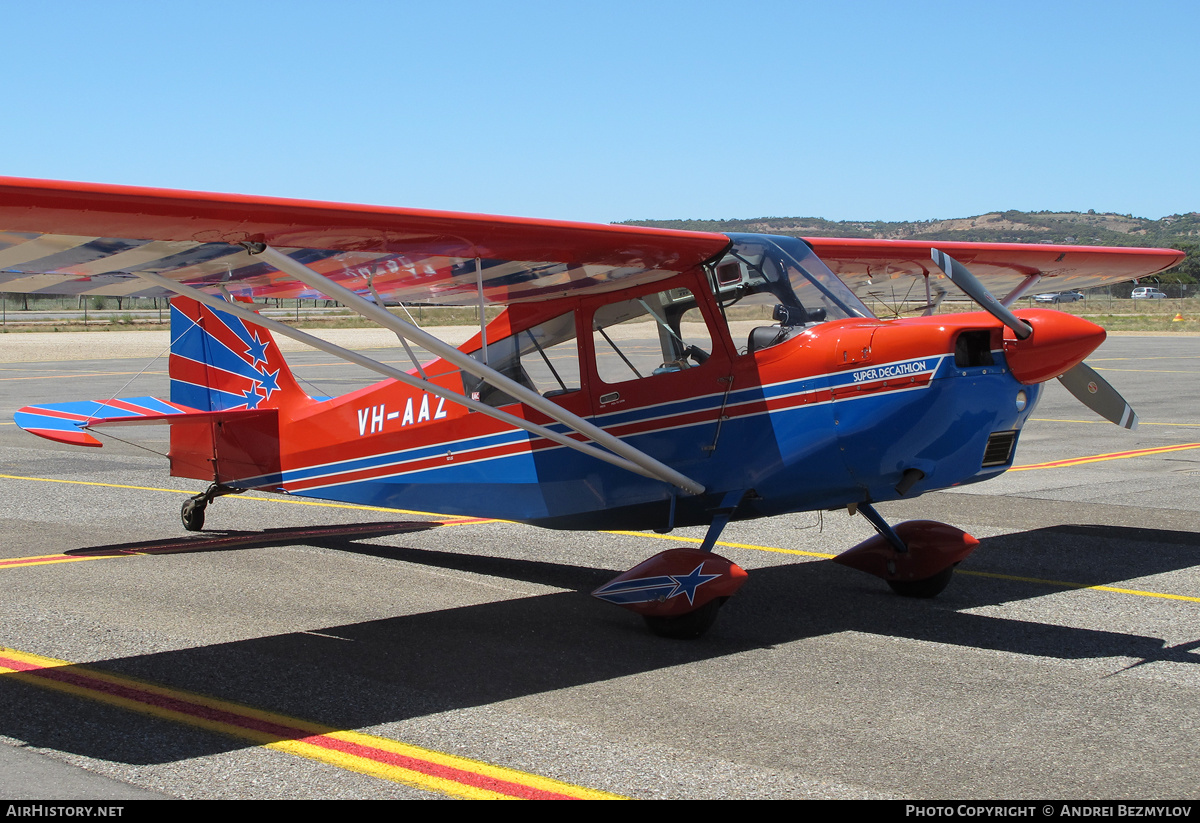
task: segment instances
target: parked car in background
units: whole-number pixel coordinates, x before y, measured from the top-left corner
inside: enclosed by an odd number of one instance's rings
[[[1136,287],[1131,294],[1132,299],[1166,299],[1165,293],[1157,289],[1150,287]]]
[[[1058,303],[1073,302],[1084,299],[1084,295],[1080,292],[1076,291],[1066,291],[1068,292],[1039,294],[1034,297],[1035,301],[1041,303]]]

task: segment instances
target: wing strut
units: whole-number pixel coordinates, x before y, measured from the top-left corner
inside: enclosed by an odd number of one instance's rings
[[[227,301],[151,272],[137,272],[138,276],[164,288],[273,331],[388,377],[489,416],[506,423],[636,474],[668,483],[692,494],[703,493],[703,486],[602,430],[557,406],[550,404],[558,414],[548,415],[611,451],[606,451],[591,444],[578,441],[562,433],[471,399],[449,389],[374,360],[359,353],[335,345],[247,309],[240,303]],[[475,367],[469,372],[485,379],[489,377],[478,373],[481,369],[506,378],[432,336],[421,331],[421,338],[428,337],[441,349],[448,349]],[[533,394],[543,404],[549,402],[518,384],[508,381],[526,394]],[[442,353],[426,345],[422,338],[412,340],[440,357]],[[409,326],[384,309],[379,310],[403,326]],[[507,385],[500,385],[501,390],[516,396]],[[583,423],[583,430],[571,423],[572,418]],[[350,292],[355,300],[372,305]],[[589,430],[595,430],[600,436],[592,436]],[[640,459],[631,459],[628,452]]]
[[[422,365],[412,350],[407,340],[397,334],[398,338],[418,373],[422,379],[427,379]],[[384,301],[379,294],[373,283],[375,272],[374,269],[368,279],[368,288],[375,302],[380,305],[384,305]],[[412,319],[406,307],[401,302],[401,306],[409,316],[410,320]]]
[[[1035,273],[1029,275],[1005,297],[1000,301],[1001,305],[1007,308],[1012,306],[1015,302],[1042,279],[1042,273]]]
[[[487,333],[487,322],[483,280],[482,275],[481,258],[476,257],[475,262],[478,296],[478,307],[480,327],[481,350],[484,364],[490,366]]]

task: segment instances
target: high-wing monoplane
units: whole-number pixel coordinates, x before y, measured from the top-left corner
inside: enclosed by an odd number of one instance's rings
[[[866,517],[879,533],[837,559],[880,577],[903,596],[934,597],[978,541],[952,526],[923,520],[889,525],[874,504],[992,478],[1005,471],[1046,381],[1057,378],[1094,411],[1126,428],[1137,418],[1117,392],[1081,361],[1105,339],[1102,328],[1061,311],[1009,308],[1041,280],[1059,291],[1149,275],[1178,263],[1182,253],[1157,249],[962,243],[943,244],[685,232],[71,183],[0,179],[0,292],[171,297],[170,398],[137,397],[26,407],[15,416],[21,428],[53,440],[93,447],[108,427],[168,424],[170,473],[208,484],[182,507],[183,526],[198,531],[213,500],[250,489],[375,505],[519,521],[552,528],[670,529],[687,525],[709,526],[702,546],[664,551],[594,592],[643,615],[653,630],[671,636],[698,636],[747,575],[712,549],[729,520],[845,507]],[[337,346],[255,313],[254,299],[328,297],[397,334],[413,358],[404,370]],[[337,398],[310,398],[292,377],[272,334],[292,337],[381,374],[381,382]],[[383,307],[396,301],[507,308],[458,349]],[[924,315],[880,320],[859,297],[898,281],[924,298]],[[948,281],[971,297],[983,311],[933,314]],[[413,344],[437,358],[423,364]]]

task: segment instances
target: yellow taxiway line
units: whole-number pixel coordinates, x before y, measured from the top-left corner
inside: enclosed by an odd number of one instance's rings
[[[126,709],[130,711],[189,725],[336,767],[446,795],[470,799],[625,799],[620,796],[377,736],[325,726],[178,689],[170,688],[93,668],[11,649],[0,648],[0,676]]]
[[[1170,446],[1156,447],[1058,460],[1012,467],[1007,471],[1012,472],[1064,467],[1158,454],[1196,449],[1200,448],[1200,443],[1189,443]]]
[[[242,495],[238,499],[275,503],[329,507],[414,515],[438,518],[429,524],[438,527],[504,521],[470,518],[448,518],[433,513],[349,504],[293,499],[286,497],[250,497]],[[1200,597],[1160,593],[1090,584],[1006,575],[959,569],[959,574],[1034,583],[1051,586],[1102,591],[1138,596],[1200,602]],[[1092,456],[1014,467],[1008,471],[1054,468],[1168,452],[1200,448],[1200,442]],[[76,562],[81,560],[104,559],[141,553],[135,550],[128,553],[108,553],[92,555],[51,555],[0,560],[0,569],[60,562]],[[64,480],[0,474],[0,479],[22,480],[53,483],[64,483],[181,494],[190,494],[184,490],[114,484],[91,481]],[[716,545],[729,548],[826,559],[834,558],[835,554],[758,545],[718,541]],[[662,535],[646,532],[611,530],[604,533],[641,538],[700,544],[704,539],[672,535]]]

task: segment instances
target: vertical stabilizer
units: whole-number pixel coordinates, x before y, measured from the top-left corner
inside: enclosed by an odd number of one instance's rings
[[[204,411],[280,408],[308,398],[296,382],[270,332],[261,327],[250,325],[233,315],[209,308],[189,298],[177,297],[171,300],[170,398],[172,402]]]

